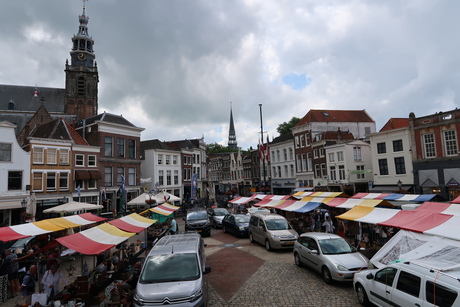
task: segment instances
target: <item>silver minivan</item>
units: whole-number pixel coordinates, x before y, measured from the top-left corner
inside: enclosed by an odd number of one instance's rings
[[[293,248],[294,244],[298,237],[298,233],[293,229],[287,220],[283,216],[276,214],[253,214],[250,219],[249,226],[249,238],[251,242],[258,242],[264,245],[267,250],[278,249]]]
[[[136,288],[136,292],[134,296],[134,306],[156,306],[161,305],[188,306],[207,306],[208,292],[208,282],[206,276],[211,270],[210,266],[206,266],[205,247],[202,237],[196,233],[184,233],[186,234],[169,235],[162,238],[154,245],[145,260]]]

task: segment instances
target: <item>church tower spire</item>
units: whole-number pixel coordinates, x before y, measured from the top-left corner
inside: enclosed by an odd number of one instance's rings
[[[82,119],[96,115],[98,110],[98,101],[97,103],[99,77],[93,47],[94,41],[88,33],[88,24],[89,18],[86,14],[86,9],[85,2],[88,0],[83,0],[83,13],[78,18],[80,23],[77,34],[72,37],[72,48],[70,52],[70,66],[67,60],[65,71],[66,75],[65,112],[70,115],[76,115],[78,119]]]
[[[237,144],[236,135],[235,131],[233,117],[232,112],[231,101],[230,104],[230,119],[229,134],[228,143],[228,147],[232,149],[238,149]]]

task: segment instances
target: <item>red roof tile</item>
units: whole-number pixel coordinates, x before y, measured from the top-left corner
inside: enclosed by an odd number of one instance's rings
[[[75,131],[75,129],[65,121],[63,119],[63,121],[66,125],[66,126],[71,138],[72,138],[76,145],[89,145],[89,143]]]
[[[385,131],[401,128],[405,127],[409,127],[409,119],[407,118],[390,118],[380,131],[380,132]]]
[[[374,122],[374,120],[369,116],[365,110],[311,110],[297,123],[296,127],[297,126],[312,122]]]

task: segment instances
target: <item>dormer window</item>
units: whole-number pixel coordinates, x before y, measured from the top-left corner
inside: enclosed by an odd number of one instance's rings
[[[8,104],[8,110],[14,110],[15,108],[15,104],[11,99]]]

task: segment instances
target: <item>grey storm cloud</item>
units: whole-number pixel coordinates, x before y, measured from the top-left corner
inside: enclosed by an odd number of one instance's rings
[[[336,1],[218,0],[119,1],[111,0],[91,0],[86,2],[86,14],[89,18],[89,33],[95,41],[94,48],[100,76],[99,89],[99,111],[121,114],[136,125],[145,128],[141,139],[177,140],[205,137],[205,142],[226,145],[231,101],[238,145],[244,149],[257,146],[260,128],[259,103],[263,104],[264,130],[272,137],[277,135],[276,128],[280,123],[289,121],[293,116],[302,117],[311,109],[365,109],[376,122],[379,130],[390,117],[407,117],[411,111],[420,116],[456,108],[459,88],[458,41],[454,34],[460,19],[456,18],[460,3],[453,1],[431,1],[419,0],[391,2],[355,0]],[[82,12],[83,2],[76,0],[23,0],[3,2],[0,14],[0,37],[3,59],[0,63],[0,83],[63,88],[65,80],[64,67],[71,48],[71,38],[78,30],[78,17]]]

